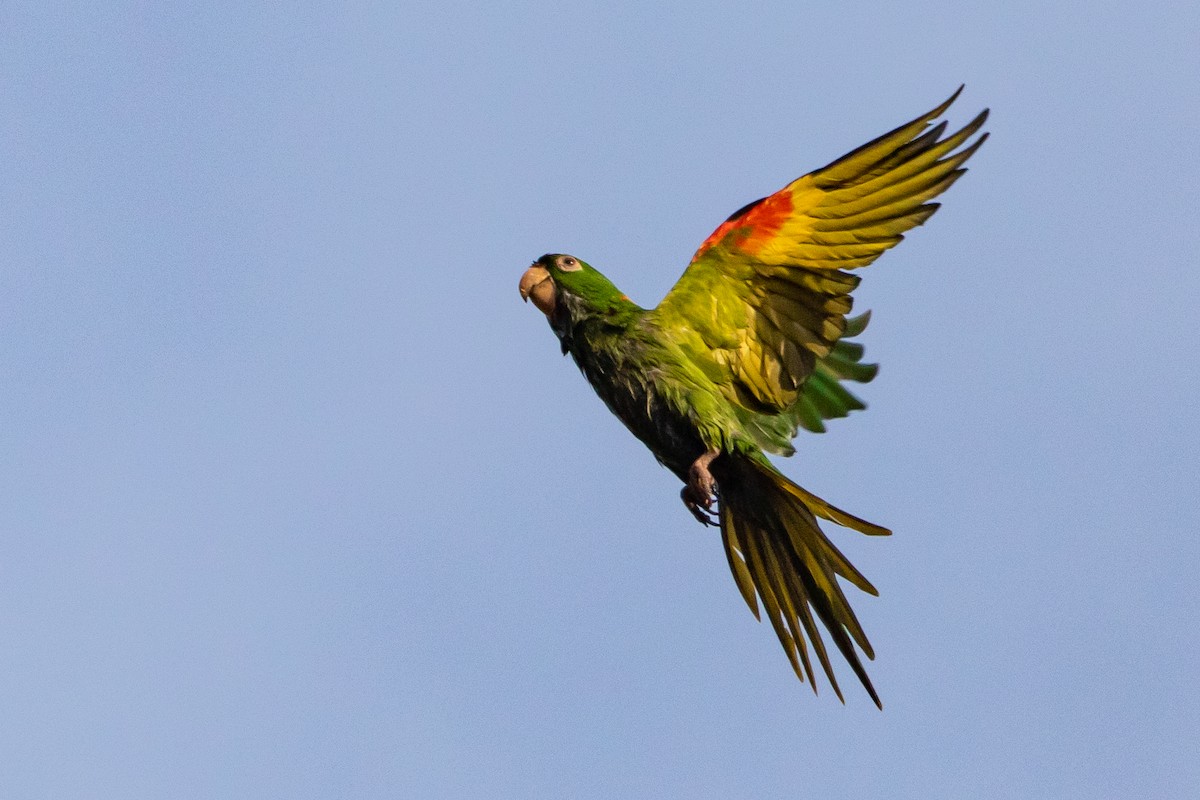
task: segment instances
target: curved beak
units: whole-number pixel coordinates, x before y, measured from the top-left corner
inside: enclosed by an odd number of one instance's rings
[[[548,270],[538,264],[534,264],[522,275],[519,285],[519,289],[522,299],[526,301],[532,300],[535,306],[548,316],[554,308],[556,296],[556,290]]]

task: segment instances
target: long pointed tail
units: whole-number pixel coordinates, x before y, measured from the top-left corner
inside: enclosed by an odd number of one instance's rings
[[[806,637],[839,699],[844,700],[813,615],[819,618],[877,706],[883,706],[855,650],[855,643],[870,660],[875,654],[838,582],[838,575],[868,594],[879,595],[875,588],[826,537],[815,520],[818,516],[869,535],[890,535],[890,531],[837,509],[788,480],[768,463],[741,456],[725,457],[713,466],[720,489],[719,518],[725,550],[735,581],[750,610],[761,620],[756,595],[761,599],[771,623],[798,677],[817,688]]]

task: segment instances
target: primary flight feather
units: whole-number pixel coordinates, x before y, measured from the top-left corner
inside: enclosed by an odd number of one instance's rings
[[[820,433],[825,421],[866,406],[843,386],[843,381],[869,382],[877,366],[862,363],[863,347],[851,340],[865,330],[870,314],[848,317],[859,277],[847,271],[867,266],[938,209],[931,201],[965,173],[964,165],[988,136],[980,132],[988,113],[986,109],[960,130],[946,136],[947,122],[936,122],[960,93],[961,89],[936,108],[734,213],[703,242],[680,279],[655,309],[640,308],[590,265],[568,254],[543,255],[521,276],[519,292],[545,314],[554,332],[607,407],[685,484],[680,494],[686,507],[702,523],[719,525],[730,570],[743,597],[757,618],[762,605],[799,679],[816,687],[813,654],[839,698],[843,698],[817,623],[818,619],[876,704],[882,705],[857,653],[875,654],[842,589],[839,578],[874,596],[877,590],[823,534],[817,517],[873,536],[891,532],[832,506],[784,477],[764,454],[791,455],[799,427]]]

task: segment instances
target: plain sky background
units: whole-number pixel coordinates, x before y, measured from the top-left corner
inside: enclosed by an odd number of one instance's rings
[[[1189,798],[1200,796],[1200,693],[1197,688],[1200,547],[1197,304],[1200,299],[1200,8],[1194,3],[867,3],[303,4],[51,3],[5,2],[0,27],[0,798],[421,798],[572,797]],[[992,136],[934,218],[865,272],[856,307],[876,312],[864,342],[881,375],[860,393],[872,408],[803,439],[783,470],[816,493],[897,533],[880,541],[832,527],[831,536],[882,591],[851,597],[879,655],[869,668],[886,706],[879,713],[843,666],[847,705],[797,682],[768,625],[755,623],[733,586],[715,530],[698,527],[678,502],[678,484],[604,409],[515,286],[525,266],[548,250],[584,257],[645,306],[658,302],[706,235],[733,210],[935,105],[965,81],[953,123],[990,105]]]

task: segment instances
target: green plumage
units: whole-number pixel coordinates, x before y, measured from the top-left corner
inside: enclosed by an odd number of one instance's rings
[[[845,270],[867,265],[938,208],[927,202],[963,173],[962,165],[984,138],[958,151],[982,126],[986,111],[957,133],[942,139],[946,123],[929,127],[953,100],[731,216],[701,247],[682,278],[655,310],[638,307],[590,265],[566,255],[544,255],[522,277],[521,292],[544,312],[561,343],[607,406],[685,484],[684,503],[704,522],[715,492],[723,544],[737,586],[756,617],[763,607],[799,678],[815,684],[813,654],[836,692],[842,697],[817,622],[822,625],[875,702],[880,702],[857,653],[873,658],[873,650],[842,590],[839,579],[873,595],[877,591],[830,542],[817,523],[818,517],[869,535],[887,535],[889,531],[837,509],[786,479],[763,454],[791,455],[797,429],[824,432],[825,422],[866,406],[843,385],[849,381],[870,382],[877,366],[862,362],[864,348],[854,340],[867,326],[869,314],[848,318],[858,277]]]

